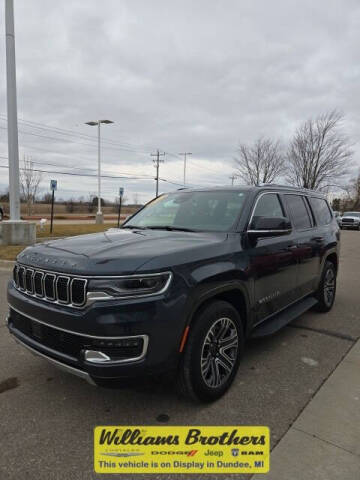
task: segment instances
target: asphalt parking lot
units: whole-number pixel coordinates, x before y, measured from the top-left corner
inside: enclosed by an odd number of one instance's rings
[[[0,452],[0,479],[79,479],[102,478],[93,473],[93,428],[97,425],[159,425],[159,415],[166,414],[169,418],[167,425],[268,425],[271,430],[272,447],[277,443],[320,387],[360,336],[359,280],[360,262],[360,231],[343,231],[342,236],[342,247],[336,304],[328,315],[309,312],[272,337],[249,342],[235,383],[225,397],[211,405],[196,405],[178,398],[170,384],[150,383],[135,387],[118,390],[107,390],[94,387],[59,370],[25,351],[11,339],[4,324],[7,309],[5,292],[10,271],[0,271]],[[160,475],[161,479],[181,477],[179,475]]]

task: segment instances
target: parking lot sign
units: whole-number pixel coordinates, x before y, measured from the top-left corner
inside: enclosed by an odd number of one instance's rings
[[[119,196],[122,197],[123,197],[124,192],[124,188],[122,187],[120,187],[119,192]]]
[[[50,180],[50,188],[52,191],[56,191],[57,189],[57,180]]]

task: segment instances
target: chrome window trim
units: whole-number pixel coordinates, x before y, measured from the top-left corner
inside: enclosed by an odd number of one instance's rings
[[[281,229],[279,230],[248,230],[247,233],[267,233],[290,233],[293,231],[290,229]]]
[[[56,277],[55,286],[56,299],[58,303],[64,305],[68,305],[70,302],[70,294],[69,290],[71,281],[69,276],[64,275],[60,275]],[[58,285],[60,279],[64,279],[67,281],[66,288],[66,300],[60,300],[59,298]]]
[[[275,191],[269,191],[263,192],[258,195],[256,199],[253,207],[251,213],[249,223],[248,221],[246,232],[249,233],[259,233],[272,232],[276,233],[281,232],[286,232],[290,233],[292,232],[292,228],[287,230],[259,230],[249,229],[253,219],[255,210],[260,199],[264,196],[270,194],[275,194],[278,198],[279,203],[281,207],[284,217],[288,219],[291,225],[292,225],[289,216],[286,216],[287,213],[284,207],[283,203],[281,199],[280,192],[273,190]]]
[[[287,195],[298,196],[302,197],[307,212],[311,223],[311,226],[306,228],[298,229],[294,226],[294,230],[298,232],[305,232],[313,229],[317,227],[318,226],[315,222],[315,218],[313,216],[311,209],[307,200],[304,200],[309,198],[309,193],[306,194],[298,192],[293,192],[289,193],[284,191],[283,195],[285,196]],[[290,220],[293,212],[288,212],[290,213],[289,218]]]

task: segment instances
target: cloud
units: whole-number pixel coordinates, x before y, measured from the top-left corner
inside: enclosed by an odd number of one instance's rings
[[[360,4],[355,0],[284,1],[190,0],[175,1],[155,0],[109,0],[102,2],[95,0],[64,2],[41,0],[34,2],[15,0],[19,118],[73,131],[76,136],[63,135],[20,123],[20,150],[37,161],[60,165],[46,169],[80,172],[72,167],[96,170],[96,130],[84,125],[85,121],[109,117],[116,124],[103,127],[103,138],[117,144],[103,144],[103,170],[115,175],[124,172],[150,177],[155,174],[150,155],[157,148],[168,152],[161,167],[160,177],[181,184],[183,164],[178,152],[189,151],[193,153],[188,163],[188,182],[194,185],[230,184],[229,176],[234,172],[233,159],[238,142],[250,142],[260,135],[273,136],[286,142],[298,124],[310,116],[336,108],[346,113],[344,129],[356,144],[359,138],[360,96],[359,38]],[[155,188],[153,180],[104,180],[104,196],[113,199],[121,183],[128,190],[128,199],[137,191],[142,202],[152,197]],[[96,178],[59,176],[59,195],[68,196],[96,192]],[[0,49],[2,78],[0,86],[1,113],[6,115],[4,37],[0,36]],[[6,131],[0,128],[0,155],[7,155]],[[0,168],[0,189],[7,185],[7,171]],[[44,173],[42,186],[45,191],[51,175]],[[177,186],[161,182],[161,192]],[[84,134],[95,138],[86,140]],[[7,125],[0,119],[0,127]]]

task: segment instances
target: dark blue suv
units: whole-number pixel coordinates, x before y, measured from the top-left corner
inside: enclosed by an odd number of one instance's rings
[[[176,370],[179,385],[185,394],[208,402],[219,397],[228,389],[235,377],[247,338],[272,334],[311,307],[323,312],[331,309],[335,296],[339,246],[339,226],[325,198],[316,192],[276,185],[250,187],[203,189],[185,189],[157,197],[125,222],[121,229],[111,229],[106,232],[51,241],[26,248],[18,257],[8,289],[9,314],[7,326],[17,341],[30,350],[62,368],[99,385],[119,383],[127,379]]]

